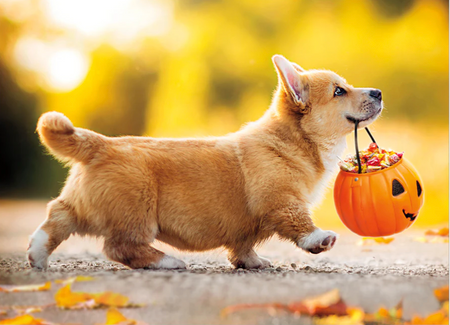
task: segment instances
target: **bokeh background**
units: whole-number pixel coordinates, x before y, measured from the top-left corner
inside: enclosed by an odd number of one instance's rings
[[[382,90],[386,108],[382,116],[370,127],[381,147],[402,151],[422,175],[426,200],[415,227],[429,227],[448,222],[448,76],[448,1],[436,0],[264,0],[8,0],[0,0],[0,199],[17,201],[56,198],[68,170],[44,152],[34,131],[39,114],[55,109],[66,114],[76,125],[109,135],[142,135],[162,137],[221,135],[237,130],[243,123],[258,119],[268,107],[278,80],[270,58],[278,52],[307,69],[325,68],[335,71],[356,87],[374,87]],[[330,188],[314,215],[318,225],[326,228],[343,227],[335,211]],[[353,151],[352,136],[348,136],[348,154]],[[361,148],[370,144],[366,136],[361,136]]]

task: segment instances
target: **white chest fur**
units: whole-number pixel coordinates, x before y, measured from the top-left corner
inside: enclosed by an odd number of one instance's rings
[[[338,168],[338,157],[341,157],[343,153],[346,148],[346,140],[344,136],[333,145],[327,150],[323,150],[321,153],[321,157],[325,170],[321,178],[317,182],[314,188],[310,192],[309,196],[309,200],[311,207],[317,205],[322,199],[327,186],[328,186],[331,178],[336,172]]]

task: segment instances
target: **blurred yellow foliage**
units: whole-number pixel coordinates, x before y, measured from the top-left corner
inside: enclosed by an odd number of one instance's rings
[[[404,152],[420,173],[424,184],[425,202],[415,226],[439,225],[448,219],[448,2],[440,0],[416,0],[400,1],[378,0],[340,0],[194,1],[100,1],[84,9],[84,3],[68,0],[62,5],[57,1],[44,0],[35,2],[20,0],[0,2],[0,28],[5,36],[0,39],[0,61],[18,85],[36,98],[36,110],[40,112],[55,110],[63,112],[78,126],[90,128],[109,135],[133,134],[166,137],[221,135],[237,130],[242,124],[259,118],[268,107],[277,82],[276,74],[271,62],[271,55],[278,53],[308,69],[324,68],[335,71],[356,87],[374,87],[382,90],[386,109],[382,116],[372,127],[376,140],[384,147]],[[322,205],[317,208],[315,216],[319,226],[334,227],[341,226],[329,191]],[[352,140],[349,136],[348,153],[353,151]]]

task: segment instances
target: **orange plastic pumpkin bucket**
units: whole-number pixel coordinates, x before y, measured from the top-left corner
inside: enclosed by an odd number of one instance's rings
[[[423,184],[418,173],[410,162],[403,157],[395,164],[385,169],[369,173],[361,173],[361,165],[359,159],[359,153],[357,141],[357,123],[355,129],[355,145],[359,168],[359,173],[340,171],[335,182],[334,191],[335,206],[338,214],[343,223],[352,231],[358,235],[370,237],[388,236],[402,231],[410,227],[417,217],[424,200]],[[374,143],[376,143],[367,127],[366,130]]]

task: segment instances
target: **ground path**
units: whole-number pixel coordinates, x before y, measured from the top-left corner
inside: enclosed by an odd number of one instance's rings
[[[432,290],[448,283],[448,244],[428,244],[414,241],[422,232],[409,230],[397,236],[390,245],[358,246],[359,237],[343,230],[338,230],[341,236],[333,249],[329,252],[317,255],[308,255],[291,244],[274,239],[261,247],[257,252],[273,261],[274,268],[256,271],[236,270],[228,263],[225,252],[218,250],[200,254],[178,252],[165,245],[158,244],[159,248],[187,262],[189,266],[187,270],[167,271],[129,270],[119,264],[107,260],[101,253],[101,241],[77,237],[73,237],[61,245],[51,257],[49,270],[45,272],[35,272],[28,267],[24,257],[28,237],[42,220],[45,214],[45,202],[35,201],[0,201],[0,284],[21,284],[36,283],[78,275],[93,275],[96,281],[75,283],[74,290],[96,292],[112,290],[129,296],[134,303],[147,303],[144,308],[122,310],[126,316],[153,324],[309,324],[309,318],[300,318],[280,312],[274,315],[260,310],[243,311],[224,318],[219,317],[220,310],[229,305],[240,303],[290,302],[338,288],[347,304],[363,307],[366,312],[373,312],[382,305],[392,307],[403,299],[405,316],[409,318],[413,314],[426,315],[440,308]],[[50,308],[36,315],[54,322],[100,323],[105,321],[105,310],[71,311],[62,311]],[[48,292],[0,294],[0,305],[33,305],[51,303],[57,287]]]

